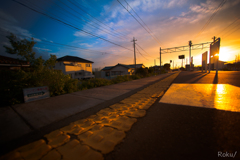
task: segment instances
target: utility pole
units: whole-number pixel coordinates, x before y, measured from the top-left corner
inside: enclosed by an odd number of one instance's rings
[[[173,70],[174,68],[174,59],[173,61]]]
[[[138,40],[134,38],[136,37],[133,37],[133,41],[130,42],[133,42],[134,50],[134,55],[135,69],[135,75],[136,73],[136,60],[135,47],[135,41],[136,41]]]

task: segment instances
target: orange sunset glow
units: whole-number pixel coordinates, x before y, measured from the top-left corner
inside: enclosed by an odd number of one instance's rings
[[[27,9],[18,4],[9,2],[8,6],[19,7],[17,12],[7,10],[3,8],[0,10],[1,24],[0,30],[2,34],[6,36],[6,31],[25,36],[34,37],[37,43],[35,48],[37,55],[47,59],[51,53],[59,57],[69,55],[81,57],[93,61],[93,68],[103,68],[106,66],[113,66],[119,63],[124,64],[134,64],[133,37],[137,38],[136,45],[136,64],[142,63],[147,67],[160,64],[159,53],[160,46],[162,49],[183,46],[188,46],[188,42],[192,41],[192,45],[201,43],[212,42],[214,36],[221,38],[219,60],[229,62],[234,61],[236,56],[240,53],[240,41],[239,37],[240,33],[239,27],[240,23],[239,14],[240,1],[235,1],[201,0],[197,1],[179,0],[180,1],[172,0],[162,1],[148,0],[144,1],[140,0],[119,1],[105,0],[103,1],[97,1],[93,7],[88,9],[91,16],[82,23],[76,13],[71,13],[67,12],[65,16],[46,7],[52,6],[60,10],[56,5],[50,2],[44,5],[49,11],[49,15],[63,17],[64,23],[60,22],[43,15],[35,13],[30,9]],[[180,67],[183,61],[178,59],[178,55],[185,55],[184,64],[189,64],[189,51],[183,52],[175,52],[162,54],[162,65],[170,62],[170,60],[174,61],[174,67]],[[210,49],[206,48],[204,49],[192,50],[193,62],[195,66],[201,65],[201,54]],[[23,19],[18,14],[20,13],[28,15],[34,13],[34,24],[29,18],[29,23],[22,23]],[[9,44],[3,35],[0,40],[4,44]],[[55,42],[71,46],[51,45]],[[92,6],[90,2],[83,2],[86,7]],[[7,56],[2,46],[1,54]],[[36,5],[40,5],[44,2],[36,2]],[[51,44],[42,44],[46,40]],[[36,19],[42,19],[41,22]],[[69,18],[66,19],[67,13]]]

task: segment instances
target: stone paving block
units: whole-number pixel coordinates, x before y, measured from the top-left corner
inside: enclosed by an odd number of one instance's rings
[[[42,158],[40,159],[43,160],[61,160],[61,157],[60,153],[55,150],[50,151],[47,155],[46,155]]]
[[[157,99],[152,99],[146,103],[140,103],[139,105],[135,106],[139,109],[147,110],[151,105],[152,107],[152,105],[156,100]]]
[[[62,145],[70,140],[70,136],[63,132],[59,130],[56,130],[44,136],[45,137],[48,139],[48,145],[51,145],[51,147],[55,148],[61,145]]]
[[[131,108],[131,109],[125,111],[122,115],[136,118],[145,116],[146,115],[146,111],[144,110],[140,110],[135,108]]]
[[[138,121],[137,120],[136,118],[130,118],[126,116],[119,116],[118,118],[112,121],[110,122],[112,123],[106,124],[105,125],[116,128],[123,131],[129,131],[134,123]]]
[[[88,146],[86,145],[81,144],[78,140],[74,139],[63,146],[57,148],[57,151],[61,154],[63,158],[61,159],[66,160],[102,160],[104,159],[102,154],[96,151],[95,151]]]
[[[75,124],[79,126],[80,130],[76,129],[78,130],[74,130],[70,133],[73,134],[78,135],[94,127],[95,126],[95,122],[89,119],[83,119],[79,120],[72,123]]]
[[[116,112],[116,114],[113,114],[109,116],[94,115],[93,115],[88,118],[90,118],[95,122],[99,124],[99,123],[104,125],[109,123],[118,118],[121,113]]]
[[[116,110],[110,108],[107,108],[103,109],[96,113],[98,116],[106,117],[116,114]]]
[[[116,145],[122,141],[122,139],[127,135],[123,132],[125,131],[119,131],[116,129],[109,127],[104,127],[99,130],[91,131],[86,132],[78,136],[78,137],[83,143],[88,145],[95,149],[100,151],[104,154],[106,154],[112,151]]]
[[[152,97],[161,97],[164,93],[164,91],[160,92],[157,92],[152,95]]]
[[[128,104],[124,103],[126,104],[117,103],[115,104],[114,104],[108,107],[110,107],[111,108],[119,111],[124,110],[128,110],[126,109],[132,108],[132,105]]]
[[[39,159],[49,152],[52,148],[51,146],[46,144],[46,142],[42,139],[39,140],[34,142],[21,147],[15,150],[15,151],[20,153],[21,157],[23,157],[23,159],[28,160],[37,160]]]

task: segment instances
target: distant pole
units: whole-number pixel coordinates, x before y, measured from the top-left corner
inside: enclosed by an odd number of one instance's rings
[[[218,74],[218,65],[219,59],[220,45],[220,38],[218,38],[219,44],[219,48],[216,58],[217,58],[216,71],[217,76]],[[214,38],[215,40],[215,35]]]
[[[173,61],[173,70],[174,68],[174,59]]]
[[[192,41],[189,41],[189,59],[190,69],[191,71],[191,51]]]
[[[135,70],[135,74],[136,72],[136,60],[135,47],[135,41],[136,41],[138,40],[134,38],[136,37],[133,37],[133,41],[130,42],[133,42],[134,48],[134,56]]]
[[[156,59],[154,59],[154,73],[156,73]]]
[[[161,69],[161,46],[160,48],[160,71]]]

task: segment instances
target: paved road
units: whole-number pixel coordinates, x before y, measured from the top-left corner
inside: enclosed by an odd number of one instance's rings
[[[132,129],[128,132],[124,142],[118,145],[113,152],[112,152],[104,157],[108,160],[115,159],[123,159],[127,160],[134,159],[190,159],[202,160],[203,159],[229,159],[218,156],[219,153],[222,156],[227,156],[221,153],[227,153],[236,154],[235,159],[240,159],[240,113],[208,108],[166,103],[160,103],[157,101],[147,112],[146,116],[138,119],[138,122],[133,125]],[[189,83],[202,84],[203,89],[206,84],[229,84],[240,87],[240,72],[226,72],[220,71],[217,78],[214,71],[209,74],[198,72],[181,72],[177,78],[175,79],[173,83]],[[233,91],[232,94],[236,94]]]

